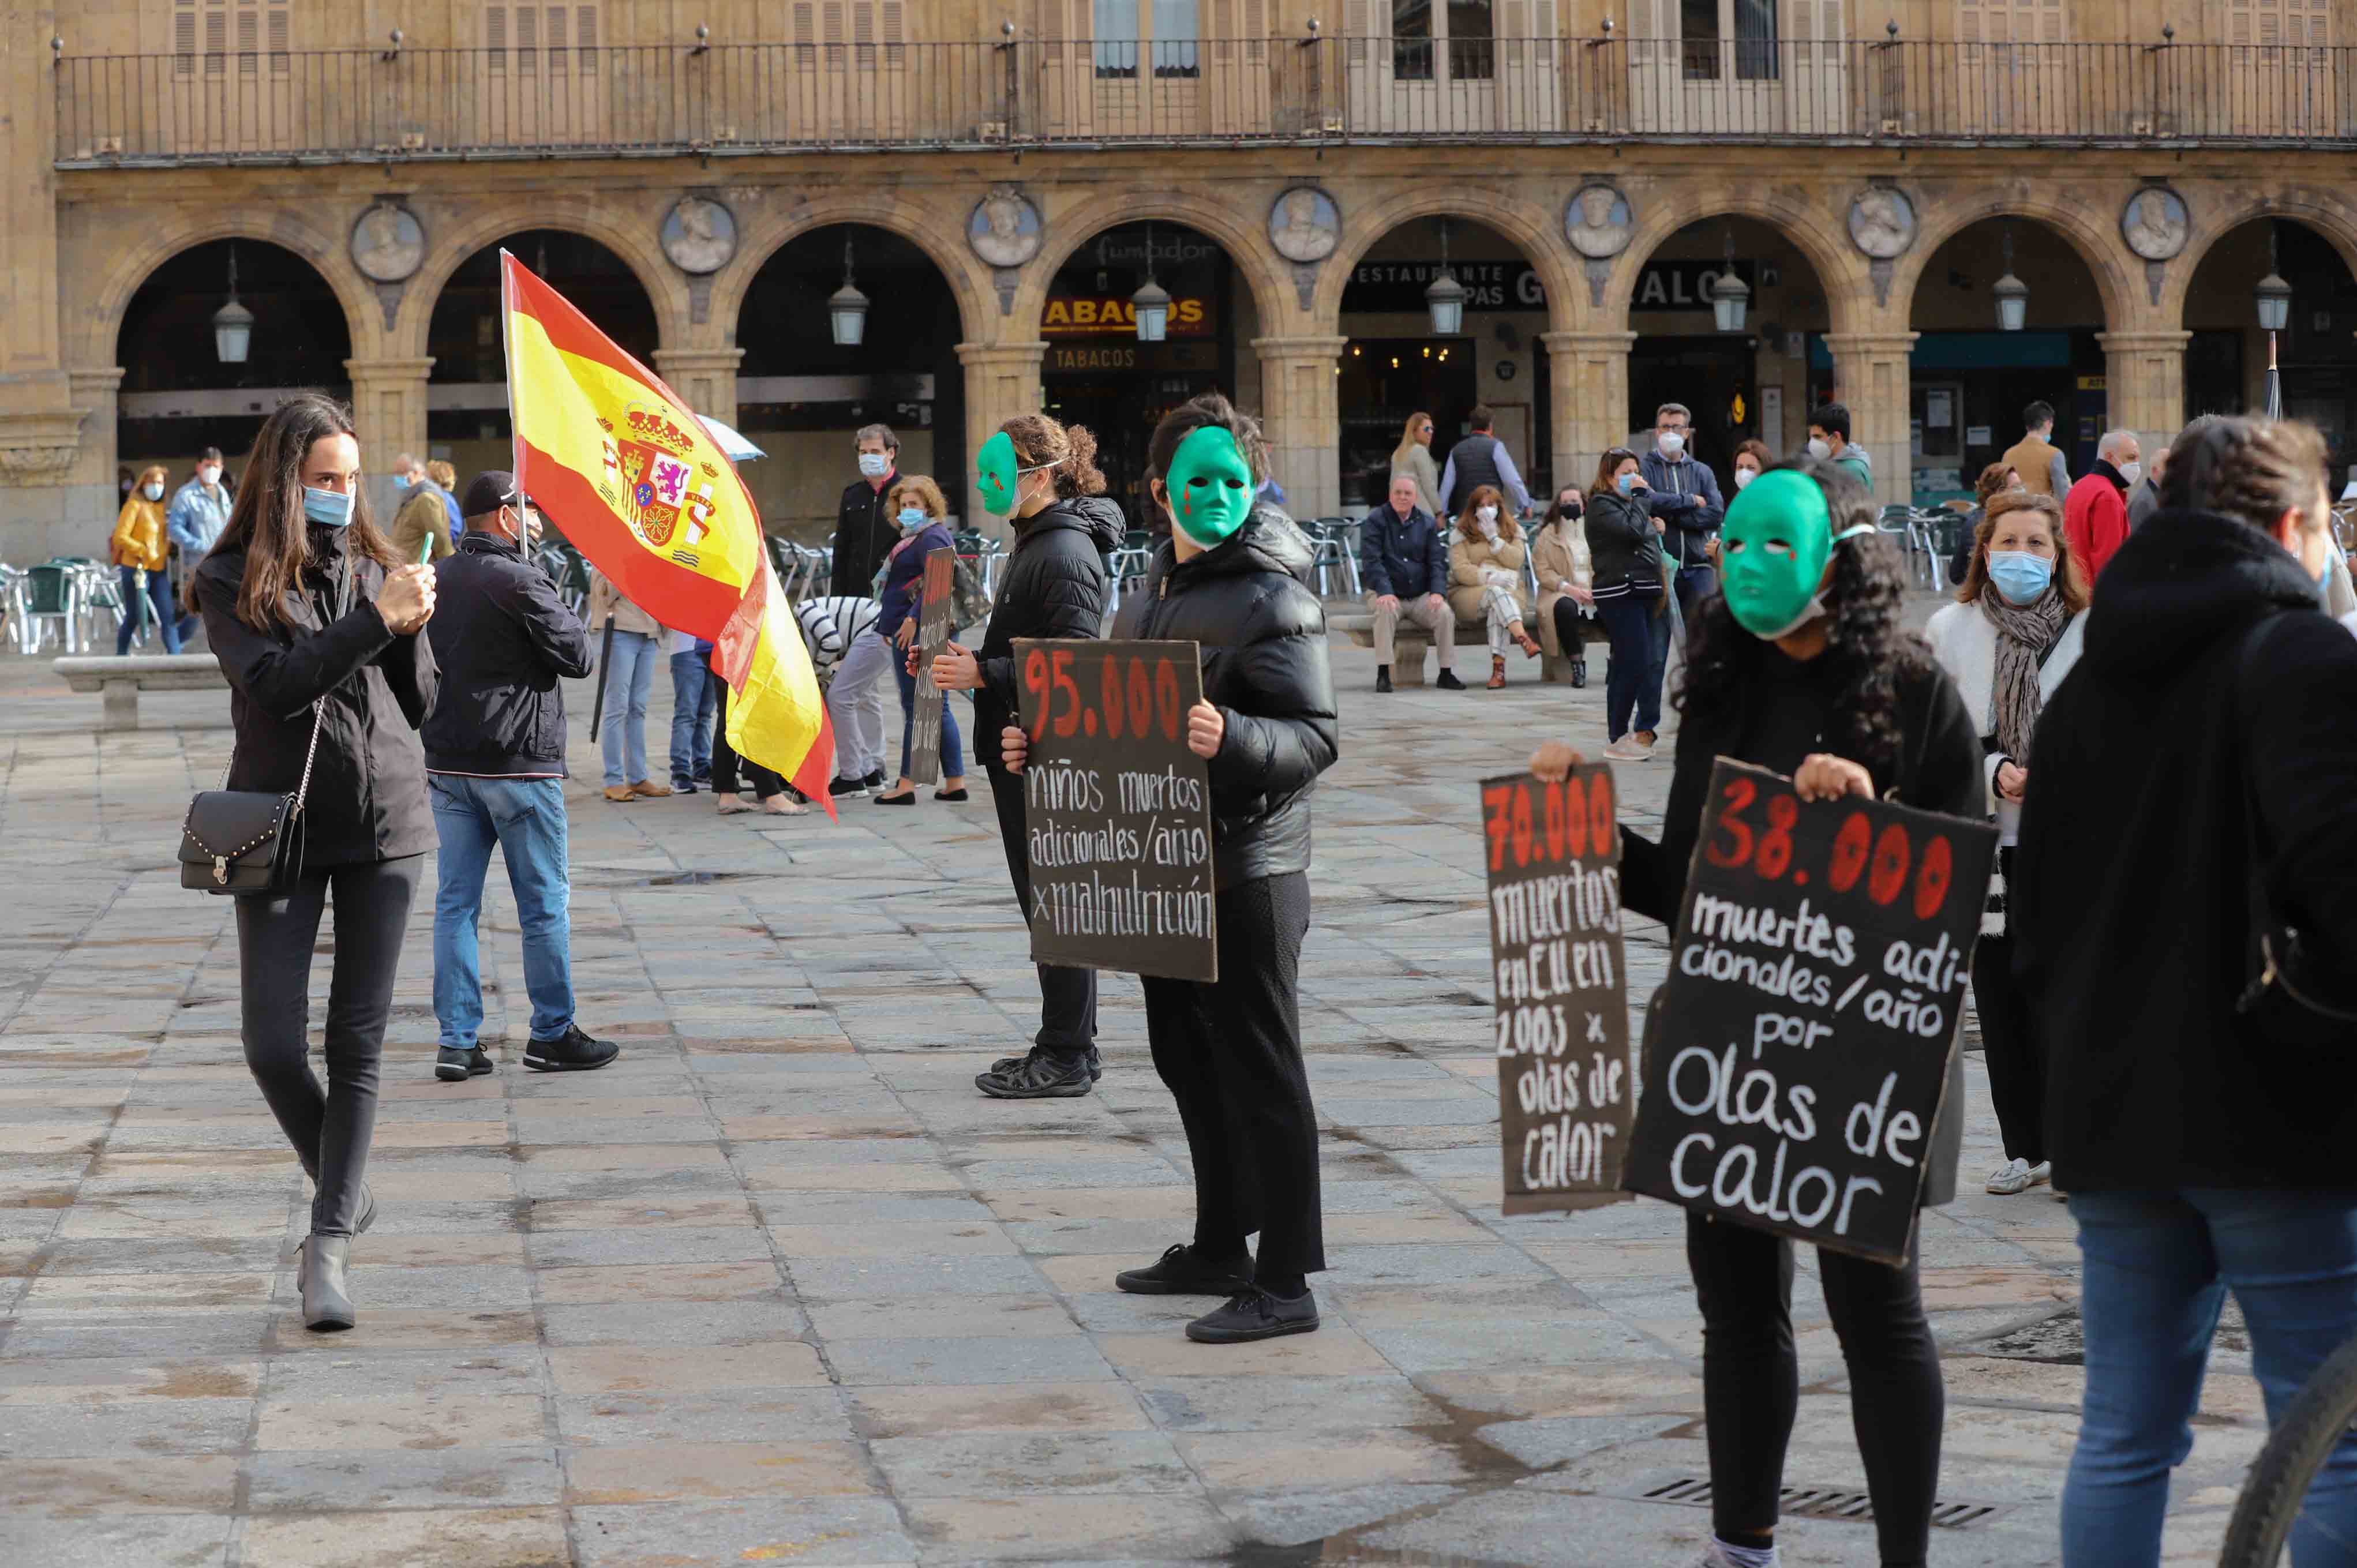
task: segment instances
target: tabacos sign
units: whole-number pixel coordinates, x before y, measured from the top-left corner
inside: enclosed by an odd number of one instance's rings
[[[1043,312],[1041,330],[1044,336],[1135,335],[1135,308],[1126,297],[1106,295],[1103,295],[1050,296]],[[1170,303],[1166,332],[1171,336],[1210,336],[1211,331],[1211,313],[1207,300],[1194,296],[1174,296]]]

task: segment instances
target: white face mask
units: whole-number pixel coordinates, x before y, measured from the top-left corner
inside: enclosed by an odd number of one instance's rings
[[[888,454],[863,452],[858,455],[858,467],[863,476],[871,479],[884,477],[891,470],[891,459]]]
[[[201,483],[209,488],[217,486],[220,480],[221,471],[216,467],[207,467],[199,470],[199,477]]]
[[[1660,452],[1665,458],[1676,459],[1684,450],[1684,435],[1678,431],[1663,431],[1657,435],[1657,446]]]
[[[1737,489],[1740,490],[1756,478],[1759,470],[1749,467],[1738,467],[1734,470],[1734,479]]]
[[[143,489],[145,496],[152,501],[161,500],[165,492],[164,486],[159,483],[150,483]]]
[[[2137,483],[2142,475],[2143,469],[2140,462],[2132,460],[2116,466],[2123,480],[2131,487]]]
[[[1494,506],[1484,506],[1477,509],[1475,514],[1477,522],[1487,525],[1494,525],[1498,517],[1498,509]]]
[[[1832,449],[1828,442],[1821,437],[1812,437],[1807,444],[1807,452],[1812,457],[1821,460],[1830,457]]]

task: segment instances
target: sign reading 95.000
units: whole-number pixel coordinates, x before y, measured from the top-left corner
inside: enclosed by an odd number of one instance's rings
[[[1019,688],[1019,721],[1029,741],[1024,779],[1034,961],[1202,982],[1217,980],[1215,890],[1207,762],[1187,747],[1187,714],[1201,698],[1200,650],[1192,641],[1018,639],[1013,644]]]
[[[1992,826],[1862,798],[1803,803],[1785,778],[1719,757],[1672,947],[1671,973],[1646,1039],[1639,1113],[1625,1180],[1630,1188],[1724,1219],[1897,1264],[1906,1259],[1940,1111],[1997,836]]]

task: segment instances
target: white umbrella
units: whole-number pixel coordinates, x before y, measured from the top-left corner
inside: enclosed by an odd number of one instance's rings
[[[724,453],[732,462],[763,458],[767,455],[732,427],[708,415],[698,415],[707,431],[721,446]]]

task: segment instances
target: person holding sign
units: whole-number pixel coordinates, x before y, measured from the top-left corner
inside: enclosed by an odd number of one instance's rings
[[[1297,964],[1309,921],[1310,799],[1318,777],[1337,759],[1339,737],[1322,606],[1304,584],[1313,550],[1282,510],[1252,502],[1264,452],[1257,423],[1210,392],[1165,414],[1149,444],[1149,492],[1174,526],[1150,567],[1145,589],[1125,601],[1117,638],[1197,642],[1205,699],[1188,712],[1188,746],[1209,762],[1219,979],[1210,983],[1143,977],[1148,1031],[1156,1069],[1177,1100],[1196,1176],[1198,1213],[1192,1241],[1169,1248],[1157,1262],[1116,1275],[1117,1287],[1136,1294],[1226,1295],[1226,1304],[1188,1326],[1190,1339],[1232,1344],[1316,1330],[1320,1320],[1306,1276],[1324,1269],[1315,1114],[1299,1043]],[[1009,725],[1000,735],[1008,769],[1020,770],[1028,750],[1024,730]],[[1256,1262],[1246,1249],[1254,1233],[1261,1238]]]
[[[2032,731],[2044,705],[2080,656],[2087,596],[2063,527],[2061,506],[2051,498],[2018,489],[1992,494],[1975,534],[1957,601],[1933,615],[1925,632],[1942,666],[1959,685],[1968,711],[1981,717],[1986,769],[2000,834],[1997,863],[1972,962],[1974,990],[1990,1086],[2007,1158],[1985,1184],[1990,1195],[2016,1195],[2050,1179],[2044,1137],[2045,1063],[2013,973],[2015,949],[2009,934],[2006,891],[2015,855]]]
[[[926,475],[906,475],[894,483],[888,506],[901,536],[887,554],[877,628],[904,653],[914,649],[919,627],[919,594],[927,553],[935,549],[954,549],[954,542],[945,523],[946,502],[937,485]],[[892,789],[876,797],[876,804],[914,805],[918,790],[909,771],[916,715],[917,679],[903,658],[893,661],[904,719],[900,777]],[[935,799],[957,803],[968,799],[963,779],[962,740],[948,694],[941,693],[941,738],[942,782],[935,791]]]
[[[1100,639],[1108,595],[1105,558],[1126,533],[1121,508],[1104,496],[1106,479],[1094,464],[1095,437],[1083,427],[1066,426],[1041,413],[1026,413],[1008,420],[985,443],[977,458],[977,484],[986,510],[1014,519],[1015,541],[978,654],[952,641],[930,666],[940,689],[974,691],[977,756],[992,783],[994,801],[1018,907],[1028,920],[1032,908],[1023,782],[1002,766],[993,738],[1018,714],[1020,690],[1014,644],[1017,639]],[[1087,1095],[1103,1069],[1096,1047],[1095,971],[1041,963],[1042,1026],[1028,1056],[1000,1059],[974,1080],[984,1094],[1000,1100]]]
[[[1789,776],[1804,801],[1857,794],[1978,820],[1985,812],[1979,733],[1953,685],[1902,622],[1906,576],[1895,547],[1877,534],[1870,494],[1835,464],[1814,459],[1766,471],[1731,502],[1722,532],[1723,594],[1698,604],[1687,649],[1673,781],[1660,843],[1622,829],[1623,905],[1665,922],[1676,919],[1705,812],[1714,760],[1722,756]],[[1798,1374],[1790,1314],[1793,1249],[1781,1235],[1688,1212],[1687,1251],[1704,1322],[1705,1389],[1716,1538],[1706,1561],[1716,1568],[1772,1568],[1782,1464],[1797,1410]],[[1851,1375],[1853,1408],[1884,1568],[1913,1568],[1926,1562],[1945,1396],[1912,1254],[1898,1268],[1820,1246],[1819,1279]],[[1921,1152],[1923,1205],[1952,1201],[1961,1138],[1962,1068],[1953,1052],[1943,1109]],[[1567,746],[1549,742],[1532,759],[1534,773],[1558,780],[1580,759]]]

